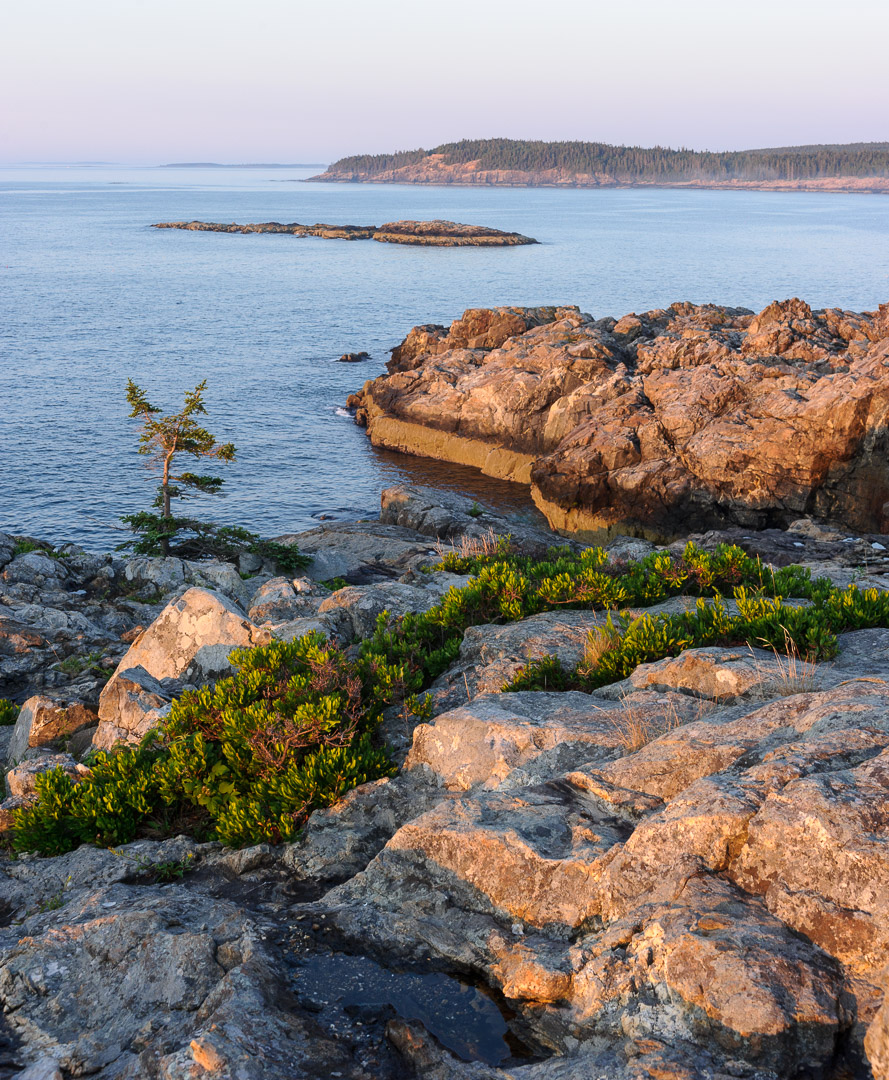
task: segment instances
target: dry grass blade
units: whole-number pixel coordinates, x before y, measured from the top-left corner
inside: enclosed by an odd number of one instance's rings
[[[782,697],[811,692],[819,688],[820,680],[816,662],[800,658],[796,643],[785,628],[785,651],[783,656],[773,645],[772,650],[775,661],[775,668],[768,672],[762,672],[763,680],[758,693],[764,697]],[[756,665],[758,673],[763,671],[757,661]]]
[[[674,699],[664,702],[663,707],[653,708],[651,704],[637,704],[632,701],[633,694],[624,694],[620,700],[620,711],[608,718],[616,732],[619,744],[627,755],[634,753],[661,736],[672,730],[701,718],[708,711],[708,702],[700,701],[695,716],[685,716],[680,713]]]
[[[597,666],[603,655],[620,643],[620,633],[618,629],[612,622],[610,616],[603,625],[595,627],[587,632],[582,661],[578,668],[578,673],[582,675],[591,673]]]
[[[496,555],[500,549],[500,536],[494,532],[493,528],[489,528],[482,536],[473,536],[463,535],[454,539],[451,543],[446,544],[439,540],[436,544],[436,551],[440,558],[454,551],[460,558],[475,558]]]

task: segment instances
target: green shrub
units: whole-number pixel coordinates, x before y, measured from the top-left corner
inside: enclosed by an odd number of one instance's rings
[[[348,586],[348,582],[343,577],[334,577],[334,578],[321,582],[323,586],[332,592],[338,591]]]
[[[89,779],[75,785],[62,770],[49,771],[37,779],[38,803],[16,812],[14,847],[50,855],[67,851],[86,841],[109,846],[129,842],[141,833],[165,834],[186,825],[189,831],[234,845],[294,840],[312,809],[332,804],[353,786],[393,772],[386,752],[372,745],[371,734],[379,710],[362,706],[362,688],[352,666],[337,649],[328,646],[319,634],[310,634],[295,641],[235,652],[231,657],[239,672],[214,687],[186,693],[173,705],[161,729],[147,737],[141,746],[96,755]]]
[[[638,665],[677,655],[685,649],[713,645],[747,645],[784,652],[790,651],[811,661],[834,658],[837,650],[837,634],[857,629],[889,625],[889,593],[873,590],[861,591],[854,585],[840,591],[822,580],[811,585],[811,606],[790,606],[780,598],[751,597],[742,586],[734,591],[740,614],[730,617],[721,598],[709,603],[700,597],[693,611],[675,615],[623,617],[617,638],[591,668],[581,663],[572,671],[565,671],[554,657],[540,657],[528,663],[502,690],[575,689],[589,691],[628,677]]]
[[[0,698],[0,726],[11,726],[15,724],[19,715],[20,709],[14,702],[4,698]]]
[[[699,597],[694,609],[682,614],[611,618],[611,631],[600,649],[572,672],[548,656],[526,665],[508,689],[589,690],[626,677],[639,663],[657,660],[697,645],[749,643],[816,658],[834,656],[838,632],[889,623],[889,594],[838,588],[796,566],[773,572],[735,546],[704,553],[689,543],[680,559],[661,552],[633,564],[612,565],[600,548],[571,553],[560,547],[538,561],[514,553],[507,537],[493,554],[468,557],[448,555],[441,567],[475,575],[464,588],[453,588],[430,610],[394,618],[385,611],[353,660],[316,634],[232,654],[238,673],[214,686],[184,694],[172,707],[160,730],[138,747],[96,756],[91,777],[76,785],[63,773],[46,773],[38,781],[38,802],[16,814],[15,848],[53,854],[86,841],[116,845],[141,834],[163,835],[182,830],[235,845],[295,839],[313,809],[332,804],[353,786],[394,771],[384,750],[373,741],[381,710],[396,702],[417,719],[428,719],[432,708],[421,692],[457,659],[465,630],[472,625],[510,622],[547,610],[648,607],[677,594]],[[740,614],[729,616],[722,594],[734,595]],[[783,602],[788,595],[809,600],[808,607],[792,607]]]
[[[279,543],[237,526],[222,526],[187,517],[165,517],[156,513],[144,511],[123,517],[137,537],[120,544],[117,549],[131,549],[137,554],[159,556],[165,553],[188,559],[214,558],[234,563],[242,553],[252,553],[273,561],[282,573],[294,573],[310,564],[311,557],[300,553],[296,546]]]

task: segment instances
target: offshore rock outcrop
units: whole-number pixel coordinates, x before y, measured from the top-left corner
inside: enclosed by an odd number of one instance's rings
[[[297,223],[283,224],[275,222],[242,225],[213,223],[197,221],[156,223],[152,228],[233,233],[270,233],[352,240],[372,239],[380,242],[429,246],[515,246],[538,243],[535,239],[523,235],[482,226],[462,224],[443,220],[423,221],[409,221],[405,220],[374,226],[316,224],[304,225]]]
[[[393,352],[388,375],[368,382],[349,402],[375,445],[478,467],[490,475],[531,484],[534,499],[553,527],[595,541],[622,533],[661,539],[716,528],[782,528],[806,513],[875,534],[889,528],[889,304],[867,313],[812,309],[800,299],[773,303],[757,315],[746,309],[676,303],[666,309],[597,320],[575,307],[472,309],[450,326],[416,326]]]

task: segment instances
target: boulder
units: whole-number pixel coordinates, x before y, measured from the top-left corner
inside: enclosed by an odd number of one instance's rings
[[[392,616],[398,616],[410,612],[424,612],[439,601],[441,595],[436,591],[396,582],[369,585],[345,587],[336,591],[322,601],[318,609],[319,616],[328,616],[338,628],[338,637],[347,642],[372,636],[379,615],[386,611]]]
[[[513,547],[533,557],[542,558],[550,547],[565,547],[575,551],[577,545],[551,532],[541,517],[538,525],[525,520],[529,515],[530,505],[521,517],[514,514],[509,517],[471,499],[445,490],[414,485],[399,485],[384,490],[381,495],[381,522],[401,526],[437,539],[462,541],[468,550],[494,549],[498,537],[508,537]]]
[[[89,770],[75,761],[71,755],[64,753],[53,754],[43,753],[38,756],[31,757],[21,762],[8,771],[6,775],[6,784],[9,794],[14,797],[25,798],[34,794],[36,790],[36,778],[43,773],[55,769],[62,769],[75,780],[88,774]]]
[[[0,532],[0,571],[14,558],[16,546],[16,540],[12,535],[4,532]]]
[[[657,662],[639,665],[630,676],[630,684],[637,688],[670,688],[690,692],[705,698],[728,703],[747,696],[772,697],[815,689],[820,677],[814,666],[780,657],[762,650],[746,648],[703,648],[686,650],[677,657],[669,657]]]
[[[16,811],[30,805],[34,802],[33,796],[24,796],[17,795],[13,796],[9,796],[0,803],[0,834],[8,832],[14,827],[14,816]]]
[[[215,560],[200,561],[186,560],[171,556],[163,558],[140,556],[128,559],[123,566],[123,575],[126,581],[147,588],[153,588],[164,597],[188,584],[220,592],[245,607],[257,586],[257,581],[245,581],[232,563]]]
[[[100,722],[92,741],[92,748],[100,750],[109,750],[112,746],[122,743],[136,746],[150,730],[156,727],[169,708],[172,698],[172,692],[140,666],[117,671],[105,686],[100,697],[98,714]]]
[[[455,707],[483,693],[497,693],[533,659],[543,656],[556,656],[566,670],[573,668],[584,658],[589,633],[603,625],[605,617],[601,612],[568,610],[542,613],[513,623],[472,626],[465,631],[457,663],[435,681],[430,689],[436,713]]]
[[[61,560],[52,558],[42,550],[34,550],[19,555],[7,563],[2,575],[4,582],[49,587],[58,586],[66,577],[65,563]]]
[[[21,707],[7,752],[7,760],[12,765],[20,761],[30,747],[50,747],[97,723],[98,718],[95,712],[80,702],[55,699],[42,695],[36,695],[28,699]]]
[[[208,682],[231,673],[232,669],[228,657],[233,649],[266,644],[271,640],[271,632],[253,625],[232,600],[204,589],[192,587],[180,597],[168,604],[154,622],[137,637],[118,665],[112,679],[129,669],[141,668],[157,680],[185,677],[191,683]]]
[[[504,783],[517,787],[555,775],[590,761],[608,761],[621,755],[627,739],[627,713],[631,708],[634,724],[649,724],[654,732],[682,717],[689,719],[700,714],[698,703],[683,695],[665,695],[652,692],[636,694],[618,706],[579,692],[557,693],[521,692],[478,696],[470,704],[439,715],[431,723],[418,725],[413,732],[413,743],[404,766],[408,770],[421,769],[442,786],[455,790],[501,787]]]
[[[329,594],[327,590],[306,578],[293,580],[281,576],[264,582],[253,595],[248,612],[249,619],[256,624],[273,624],[287,622],[297,618],[315,616],[322,601]]]
[[[391,580],[420,565],[436,561],[439,557],[434,544],[409,529],[372,521],[331,522],[322,527],[303,532],[275,537],[277,542],[298,545],[300,551],[312,557],[312,563],[305,569],[305,576],[317,582],[326,582],[338,577],[356,585]]]

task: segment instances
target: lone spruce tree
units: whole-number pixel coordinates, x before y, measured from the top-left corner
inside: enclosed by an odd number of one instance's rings
[[[130,379],[127,384],[126,397],[131,408],[130,417],[141,421],[138,453],[149,457],[148,466],[159,474],[160,480],[154,504],[159,513],[142,512],[121,518],[141,537],[132,546],[141,554],[169,554],[171,539],[184,530],[197,535],[214,528],[188,518],[175,518],[171,510],[172,501],[207,494],[220,494],[224,481],[219,477],[177,470],[178,460],[187,455],[196,459],[212,459],[228,463],[235,460],[235,446],[231,443],[218,444],[215,438],[195,417],[205,414],[204,396],[206,380],[199,383],[193,391],[186,392],[183,408],[177,413],[161,417],[162,410],[149,402],[144,391]]]

